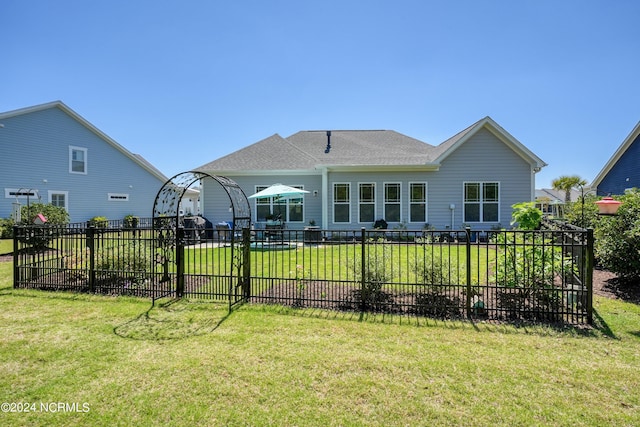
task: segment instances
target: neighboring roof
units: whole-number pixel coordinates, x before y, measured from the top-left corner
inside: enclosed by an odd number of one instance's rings
[[[38,105],[1,113],[0,114],[0,120],[41,111],[53,108],[58,108],[67,114],[109,144],[163,182],[165,182],[169,179],[139,154],[135,154],[131,152],[101,131],[89,122],[66,105],[61,101],[55,101]]]
[[[595,178],[590,185],[591,188],[597,188],[601,182],[611,170],[637,138],[640,134],[640,121],[638,123],[627,137],[615,152]]]
[[[549,199],[549,202],[555,204],[564,204],[565,196],[565,192],[561,190],[549,189],[535,189],[535,199],[538,200],[544,198]],[[577,189],[572,189],[570,193],[570,201],[574,202],[577,201],[581,193]]]
[[[486,128],[537,169],[547,166],[544,162],[499,126],[491,118],[486,117],[439,145],[434,146],[391,130],[338,130],[326,131],[302,131],[285,138],[277,134],[223,157],[196,168],[196,170],[242,173],[253,173],[261,171],[310,171],[322,167],[334,169],[345,169],[372,168],[380,169],[403,168],[417,168],[423,170],[437,170],[443,160],[481,129]]]

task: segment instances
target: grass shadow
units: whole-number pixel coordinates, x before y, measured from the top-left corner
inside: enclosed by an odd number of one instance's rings
[[[136,340],[149,340],[153,341],[176,340],[213,333],[232,315],[233,311],[229,311],[227,304],[214,303],[194,303],[184,299],[173,298],[165,302],[153,304],[147,310],[136,317],[114,328],[113,333],[122,338]],[[214,304],[215,310],[210,306]]]

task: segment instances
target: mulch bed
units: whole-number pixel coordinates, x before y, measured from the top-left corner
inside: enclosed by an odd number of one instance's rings
[[[608,298],[619,299],[636,304],[640,304],[640,283],[636,281],[630,281],[619,278],[613,273],[609,271],[600,269],[594,269],[593,278],[593,286],[594,294]]]
[[[624,300],[636,304],[640,304],[640,283],[623,280],[610,271],[595,268],[593,275],[593,284],[594,294],[609,298]],[[351,292],[342,285],[317,282],[319,283],[307,285],[304,291],[304,300],[314,299],[313,306],[318,308],[339,309],[346,309],[353,308],[359,301],[348,301],[341,306],[335,302],[330,301],[340,299],[339,295]],[[261,295],[262,299],[267,302],[291,304],[291,295],[295,295],[298,290],[295,285],[281,284],[273,287]],[[186,291],[195,291],[202,285],[201,278],[193,278],[187,280],[185,284]],[[402,312],[405,305],[409,305],[413,303],[400,295],[394,295],[396,300],[400,297],[397,310]],[[13,258],[12,254],[0,254],[0,262],[12,262]],[[144,294],[144,289],[138,289],[132,293]],[[75,284],[68,284],[60,288],[69,288]],[[59,283],[54,279],[52,283]],[[127,287],[127,284],[123,283],[123,287]]]

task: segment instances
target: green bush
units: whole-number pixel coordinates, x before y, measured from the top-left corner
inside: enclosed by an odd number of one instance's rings
[[[594,203],[601,198],[590,193],[590,195],[584,195],[584,204],[582,198],[580,198],[576,201],[565,205],[564,215],[563,220],[578,227],[595,229],[598,225],[599,219],[597,205]]]
[[[96,270],[102,270],[112,280],[118,281],[125,279],[135,283],[140,283],[147,277],[151,268],[152,252],[147,246],[136,241],[131,241],[127,245],[116,250],[110,249],[100,249],[96,255]]]
[[[20,225],[32,225],[38,214],[42,214],[47,220],[45,224],[41,226],[36,226],[25,229],[23,234],[18,236],[18,240],[33,247],[34,249],[39,250],[45,249],[51,240],[57,238],[61,231],[61,225],[69,224],[69,214],[64,208],[55,206],[50,204],[35,203],[21,208],[21,220]]]
[[[512,205],[513,208],[511,225],[515,225],[518,229],[525,230],[536,230],[540,228],[540,224],[543,214],[541,210],[535,207],[535,202],[522,202]]]
[[[47,220],[46,225],[63,225],[69,223],[70,220],[68,212],[64,208],[55,206],[50,204],[34,203],[27,206],[22,206],[21,211],[21,220],[20,224],[29,225],[33,224],[38,214],[42,214]]]
[[[442,259],[441,255],[437,254],[427,254],[426,258],[418,260],[411,266],[416,276],[416,282],[427,286],[427,288],[432,290],[444,284],[454,283],[455,284],[464,284],[466,276],[464,267],[461,265],[452,269],[447,259]]]
[[[123,223],[125,228],[136,228],[139,222],[139,217],[132,215],[126,215],[124,218]]]
[[[640,280],[640,191],[634,189],[623,196],[615,198],[623,202],[616,216],[608,217],[599,217],[595,231],[595,253],[600,265],[628,280]]]
[[[384,239],[380,238],[377,242],[373,241],[369,242],[366,246],[367,253],[364,266],[358,261],[354,263],[355,276],[357,280],[364,282],[361,288],[352,292],[356,305],[363,309],[373,311],[384,311],[392,303],[393,299],[392,295],[383,290],[384,284],[392,279],[396,270],[396,266],[392,263],[391,250],[390,246],[385,243]]]
[[[92,226],[96,228],[107,228],[108,224],[108,220],[106,217],[102,216],[96,216],[92,218],[87,222],[88,226]]]
[[[0,218],[0,239],[9,239],[13,237],[13,229],[14,223],[13,219],[9,218],[5,219]]]

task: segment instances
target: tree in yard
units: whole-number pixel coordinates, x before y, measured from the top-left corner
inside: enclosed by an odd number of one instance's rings
[[[555,179],[551,183],[553,190],[564,191],[565,193],[565,203],[569,203],[571,200],[571,190],[577,187],[584,187],[588,182],[577,175],[568,176],[564,175],[566,176],[561,176]]]

